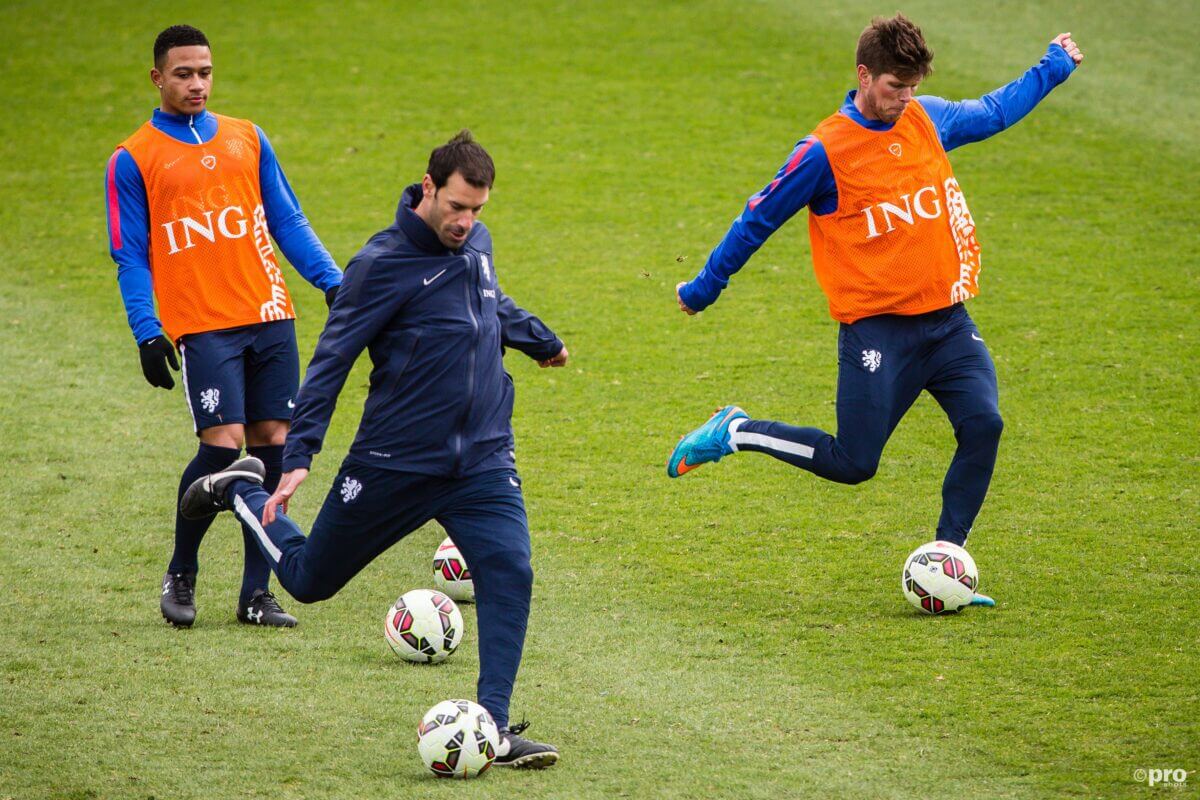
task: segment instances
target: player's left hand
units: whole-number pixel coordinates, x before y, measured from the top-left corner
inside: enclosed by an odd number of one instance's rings
[[[1079,48],[1071,37],[1071,32],[1060,34],[1053,39],[1051,44],[1056,44],[1063,48],[1067,54],[1071,57],[1076,65],[1080,64],[1083,59],[1083,55]]]
[[[328,309],[331,309],[339,289],[339,285],[334,285],[325,291],[325,300]]]
[[[538,361],[539,367],[543,368],[554,367],[562,367],[566,365],[569,355],[567,348],[564,345],[558,354],[549,359]]]
[[[305,468],[299,468],[283,474],[275,491],[269,498],[264,509],[261,520],[264,527],[275,521],[277,514],[277,508],[281,506],[284,513],[286,513],[289,501],[301,484],[308,476],[309,470]]]

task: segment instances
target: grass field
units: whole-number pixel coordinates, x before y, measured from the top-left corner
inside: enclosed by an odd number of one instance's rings
[[[0,11],[0,242],[8,271],[0,295],[0,798],[276,798],[1175,797],[1200,785],[1200,538],[1198,532],[1200,285],[1194,209],[1200,145],[1196,3],[907,2],[938,55],[926,92],[953,98],[981,96],[1036,62],[1052,35],[1071,30],[1087,56],[1082,68],[1016,129],[952,155],[984,243],[983,295],[969,306],[997,361],[1006,429],[993,487],[970,543],[986,590],[1000,605],[938,620],[913,614],[897,588],[902,557],[933,534],[953,432],[927,395],[898,428],[875,480],[854,488],[827,484],[766,457],[746,455],[671,482],[662,467],[673,442],[721,403],[739,402],[755,416],[833,427],[836,331],[812,275],[803,214],[772,238],[713,308],[691,320],[676,311],[672,286],[695,272],[745,200],[852,85],[854,40],[869,16],[896,8],[862,2],[561,3],[335,3],[181,4],[4,2]],[[467,644],[441,668],[414,668],[393,658],[381,633],[383,610],[401,591],[429,584],[428,564],[442,531],[426,527],[382,557],[332,601],[309,607],[281,598],[302,624],[290,632],[247,630],[233,620],[242,542],[230,518],[216,523],[202,551],[197,627],[175,632],[160,620],[156,587],[170,551],[171,499],[195,443],[182,397],[146,386],[124,318],[104,233],[102,170],[113,147],[147,117],[156,100],[146,76],[154,34],[180,20],[202,27],[215,45],[214,111],[252,118],[266,129],[313,225],[340,264],[390,219],[402,186],[419,178],[429,150],[465,125],[493,152],[500,174],[486,213],[505,290],[556,328],[574,354],[568,370],[543,371],[514,353],[507,358],[519,391],[515,424],[535,547],[535,606],[513,710],[564,755],[549,772],[492,774],[472,784],[442,784],[424,772],[415,750],[415,722],[438,699],[473,695],[477,661],[469,606]],[[359,364],[293,515],[309,525],[355,429],[368,372]],[[305,363],[324,319],[321,298],[290,271]],[[1150,788],[1135,769],[1191,770],[1184,786]]]

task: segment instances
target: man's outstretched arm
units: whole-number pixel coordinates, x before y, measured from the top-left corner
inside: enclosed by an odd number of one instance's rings
[[[759,192],[752,196],[723,239],[712,252],[704,266],[692,281],[678,284],[676,288],[679,305],[685,313],[694,314],[712,304],[727,285],[731,276],[736,273],[774,232],[802,208],[815,202],[825,195],[836,194],[836,186],[827,157],[819,140],[810,135],[799,142],[771,182]]]
[[[519,350],[535,360],[544,368],[565,366],[569,355],[564,343],[535,315],[520,307],[500,289],[497,283],[497,315],[501,324],[501,342],[504,347],[511,347]]]
[[[1083,55],[1069,33],[1063,33],[1053,39],[1041,60],[1017,79],[991,92],[979,99],[954,102],[933,96],[921,96],[917,98],[934,123],[945,151],[988,138],[1014,125],[1023,118],[1057,86],[1066,80],[1083,59]]]

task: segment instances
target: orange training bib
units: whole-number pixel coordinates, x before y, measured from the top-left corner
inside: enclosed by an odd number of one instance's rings
[[[150,264],[162,325],[174,341],[187,334],[295,317],[295,312],[269,237],[259,182],[260,141],[253,123],[219,115],[216,137],[204,145],[181,142],[147,123],[121,145],[135,160],[146,187],[149,215]]]
[[[814,134],[823,144],[837,185],[838,208],[823,217],[809,212],[809,227],[816,276],[828,300],[832,317],[847,324],[866,317],[884,314],[914,315],[947,307],[977,295],[980,254],[973,220],[932,122],[918,101],[913,101],[890,131],[870,131],[839,112],[819,123]]]

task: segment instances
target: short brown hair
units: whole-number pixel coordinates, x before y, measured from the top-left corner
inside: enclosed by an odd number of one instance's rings
[[[920,28],[899,12],[892,18],[875,17],[859,38],[856,54],[857,64],[866,66],[873,77],[889,73],[903,80],[922,79],[931,74],[933,70],[931,63],[934,55],[925,42]]]
[[[475,141],[470,131],[464,128],[445,144],[433,150],[430,156],[427,171],[437,189],[445,186],[450,176],[457,172],[470,184],[478,188],[491,188],[495,177],[495,168],[491,157],[481,145]]]

